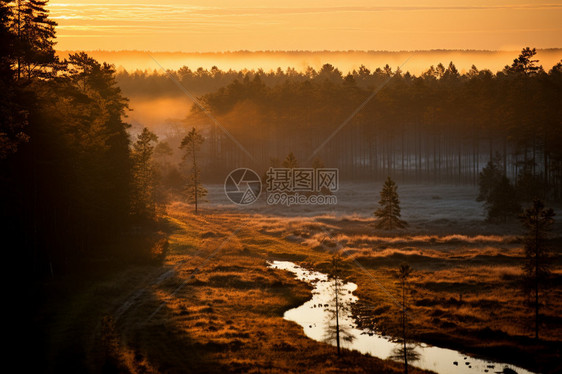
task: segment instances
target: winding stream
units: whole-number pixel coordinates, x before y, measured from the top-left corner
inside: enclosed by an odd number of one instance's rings
[[[314,286],[312,293],[312,299],[298,307],[285,312],[284,318],[297,323],[302,326],[306,335],[314,340],[323,341],[329,314],[324,306],[330,303],[330,283],[326,274],[305,269],[291,262],[285,261],[274,261],[269,263],[270,267],[291,272],[300,280],[309,283]],[[502,373],[506,367],[520,374],[532,374],[532,372],[514,365],[473,358],[454,350],[422,344],[416,347],[416,351],[419,355],[419,359],[412,364],[414,366],[444,374],[449,373]],[[366,333],[367,331],[356,328],[352,317],[349,312],[340,319],[340,324],[347,326],[349,331],[356,337],[351,343],[343,343],[344,347],[384,359],[389,357],[399,345],[383,335]],[[358,288],[355,283],[347,283],[343,286],[345,295],[345,301],[354,302],[359,299],[352,293]]]

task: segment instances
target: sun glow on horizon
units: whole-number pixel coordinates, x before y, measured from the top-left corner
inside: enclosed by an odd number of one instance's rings
[[[518,49],[523,45],[544,48],[562,47],[562,1],[531,4],[527,1],[496,1],[492,4],[488,1],[458,1],[453,4],[439,0],[425,1],[380,1],[375,5],[367,0],[341,1],[288,0],[282,4],[252,0],[241,3],[227,0],[217,1],[189,1],[169,0],[156,4],[146,1],[121,0],[118,4],[103,0],[79,0],[73,3],[55,0],[48,3],[52,18],[58,22],[58,49],[67,50],[83,49],[90,50],[134,50],[204,52],[246,50],[377,50],[482,49],[493,50]]]

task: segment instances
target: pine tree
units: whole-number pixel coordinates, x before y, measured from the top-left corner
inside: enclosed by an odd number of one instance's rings
[[[507,222],[508,218],[517,216],[521,208],[517,200],[517,193],[513,185],[506,176],[502,175],[497,183],[492,190],[485,205],[488,213],[488,221],[496,221]]]
[[[399,266],[398,280],[399,278],[402,294],[401,317],[402,347],[398,353],[402,355],[404,361],[405,373],[408,374],[408,357],[412,355],[413,351],[414,350],[407,346],[407,311],[406,291],[408,286],[408,280],[414,270],[407,264],[403,264]]]
[[[523,267],[524,273],[524,284],[526,292],[533,297],[531,303],[535,312],[535,339],[539,339],[540,313],[540,298],[549,278],[551,265],[548,247],[546,243],[547,235],[554,221],[555,212],[550,208],[546,209],[543,202],[537,199],[533,203],[532,207],[526,209],[520,216],[521,221],[528,230],[524,238],[526,260]]]
[[[152,158],[154,150],[154,144],[158,139],[156,135],[145,127],[142,132],[138,135],[137,140],[133,145],[132,154],[133,165],[132,170],[133,184],[131,200],[131,208],[133,216],[142,219],[153,219],[155,215],[155,175]]]
[[[401,303],[396,305],[401,308],[397,314],[400,316],[399,327],[394,334],[402,337],[397,339],[397,342],[401,340],[401,344],[394,349],[390,357],[392,360],[403,360],[404,364],[404,373],[408,374],[408,368],[409,362],[417,361],[420,357],[419,353],[415,351],[416,346],[409,337],[412,335],[408,323],[408,300],[410,292],[410,286],[409,279],[414,270],[407,264],[401,264],[399,267],[397,276],[401,294]]]
[[[378,218],[374,226],[379,229],[390,230],[407,226],[407,223],[401,219],[399,196],[397,192],[397,186],[393,180],[389,176],[386,181],[380,193],[380,200],[379,202],[380,208],[375,211],[374,215]]]
[[[0,76],[4,77],[5,74],[10,75],[13,73],[11,65],[12,65],[14,52],[13,47],[15,36],[10,26],[10,23],[13,16],[13,11],[8,2],[3,0],[4,1],[0,1],[0,69]]]
[[[16,74],[18,81],[22,78],[30,79],[34,77],[52,77],[57,69],[59,62],[54,50],[55,40],[55,27],[57,24],[48,17],[49,12],[46,7],[48,1],[44,0],[17,0],[14,10],[14,14],[12,27],[14,31],[16,39],[15,48],[15,53],[17,74]]]
[[[28,133],[26,129],[28,122],[27,118],[29,113],[22,104],[20,98],[26,96],[22,89],[15,84],[15,71],[13,67],[15,56],[14,45],[16,40],[16,36],[10,26],[13,16],[13,9],[7,2],[3,1],[0,4],[0,161],[8,157],[17,151],[19,146],[29,140]]]
[[[496,156],[488,161],[487,165],[483,168],[479,175],[478,183],[479,187],[479,193],[475,201],[481,202],[489,200],[489,197],[497,185],[503,175],[501,171],[501,155],[496,154]]]
[[[285,168],[298,168],[298,162],[293,152],[290,152],[287,156],[285,160],[283,161],[282,166]]]
[[[100,236],[107,240],[125,229],[130,217],[131,189],[131,152],[129,135],[127,131],[129,125],[123,121],[127,103],[115,81],[115,70],[111,65],[99,63],[84,53],[69,55],[68,70],[56,80],[60,83],[53,88],[52,97],[57,99],[52,105],[44,108],[45,123],[52,123],[53,130],[62,132],[64,143],[70,153],[63,161],[69,165],[64,171],[73,171],[73,180],[68,185],[72,198],[70,211],[75,222],[85,222],[78,225],[77,236],[84,241],[84,247],[92,245]],[[49,126],[36,126],[36,130],[40,128],[45,128]],[[41,138],[46,135],[38,134]]]
[[[542,71],[542,66],[535,64],[540,61],[532,58],[536,55],[536,48],[524,47],[518,57],[519,58],[514,59],[511,66],[507,66],[503,69],[509,73],[522,73],[526,75],[532,75]]]
[[[180,190],[185,186],[185,181],[182,180],[182,176],[177,167],[172,161],[174,154],[172,149],[167,141],[160,141],[154,148],[154,152],[153,156],[154,162],[154,170],[156,182],[155,191],[155,201],[159,203],[163,203],[166,201],[168,193],[173,191]]]
[[[192,166],[187,187],[186,188],[186,192],[189,202],[194,204],[196,215],[198,212],[198,203],[207,195],[207,190],[202,186],[200,178],[200,171],[197,156],[201,145],[204,141],[203,136],[193,127],[191,131],[184,137],[181,143],[180,148],[185,150],[184,160],[190,156],[191,156],[192,162]]]
[[[108,244],[128,229],[130,208],[130,182],[131,162],[127,124],[122,121],[127,104],[115,82],[113,66],[101,64],[83,54],[70,56],[68,64],[60,64],[54,53],[54,22],[49,20],[45,1],[21,1],[0,2],[0,163],[2,218],[9,217],[14,222],[8,229],[15,234],[3,236],[8,246],[21,247],[18,255],[31,264],[30,269],[40,275],[46,268],[51,277],[73,268],[73,262],[82,263],[84,259],[107,255]]]
[[[356,338],[349,330],[349,326],[341,322],[344,313],[349,312],[350,305],[345,299],[346,294],[343,288],[343,268],[344,264],[340,256],[336,254],[332,257],[331,268],[329,274],[329,278],[331,282],[331,299],[329,313],[329,320],[326,329],[324,339],[325,343],[336,343],[337,351],[337,355],[341,356],[341,345],[342,341],[347,342],[351,342]]]
[[[484,169],[480,172],[478,181],[479,185],[479,194],[475,201],[483,202],[487,213],[487,221],[494,222],[506,222],[509,217],[515,217],[520,210],[516,191],[513,185],[501,170],[500,160],[502,156],[496,155],[494,159],[490,160]]]

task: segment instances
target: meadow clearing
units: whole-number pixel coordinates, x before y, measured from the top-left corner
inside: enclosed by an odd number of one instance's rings
[[[405,186],[402,191],[404,216],[411,224],[406,230],[385,233],[374,229],[367,204],[351,213],[345,209],[347,197],[357,199],[356,193],[343,190],[338,207],[315,214],[312,207],[264,207],[269,210],[262,214],[258,205],[248,210],[223,204],[219,199],[220,189],[210,189],[209,201],[216,194],[217,203],[204,204],[199,215],[193,214],[191,206],[181,202],[170,203],[161,217],[171,247],[161,264],[139,264],[107,273],[101,280],[81,281],[69,289],[68,282],[46,284],[44,293],[53,297],[42,308],[38,322],[44,336],[38,343],[48,346],[44,359],[54,373],[58,367],[103,371],[148,373],[215,372],[403,372],[401,363],[348,351],[340,358],[335,357],[335,347],[306,338],[300,326],[283,319],[283,313],[309,299],[311,287],[294,279],[288,272],[268,268],[268,260],[288,260],[310,269],[327,272],[333,253],[340,252],[349,264],[347,278],[359,286],[354,293],[361,300],[352,308],[358,325],[389,336],[395,333],[398,311],[388,295],[398,295],[397,267],[406,262],[414,269],[410,284],[410,333],[416,340],[514,364],[536,372],[555,372],[560,369],[560,349],[562,342],[562,299],[559,239],[554,241],[554,283],[549,292],[540,343],[532,340],[532,314],[526,306],[519,284],[523,254],[517,223],[490,227],[469,212],[478,212],[478,204],[467,202],[471,190],[431,192],[426,189]],[[453,214],[434,208],[435,218],[423,220],[424,206],[444,201],[461,208]]]

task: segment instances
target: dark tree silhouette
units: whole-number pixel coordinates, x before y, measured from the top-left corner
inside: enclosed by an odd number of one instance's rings
[[[343,268],[344,264],[341,258],[341,256],[336,254],[332,258],[329,274],[329,278],[332,284],[331,287],[331,302],[328,310],[330,314],[329,320],[325,332],[324,341],[328,343],[336,342],[337,351],[337,355],[341,356],[341,341],[352,342],[355,338],[353,334],[349,331],[349,327],[341,323],[344,313],[350,311],[350,305],[345,299],[346,294],[343,289]]]
[[[484,202],[484,206],[487,212],[487,220],[491,222],[506,222],[509,217],[514,217],[520,212],[520,206],[518,202],[517,193],[513,185],[500,169],[501,168],[499,155],[494,159],[489,161],[486,166],[479,175],[479,194],[476,200],[480,202]]]
[[[536,48],[531,48],[527,47],[522,49],[521,53],[518,58],[514,59],[514,60],[511,66],[506,66],[505,70],[510,73],[522,73],[528,75],[536,74],[542,70],[542,66],[537,66],[536,63],[540,61],[532,58],[536,55]]]
[[[285,147],[290,147],[294,154],[306,156],[324,140],[319,134],[328,134],[346,119],[372,92],[373,88],[380,87],[392,76],[382,90],[368,102],[346,126],[316,154],[328,165],[339,168],[342,176],[350,179],[381,178],[391,174],[396,181],[477,183],[479,174],[486,163],[498,151],[501,157],[501,172],[514,182],[528,169],[532,178],[526,178],[533,184],[541,180],[541,196],[562,199],[562,132],[558,131],[562,114],[562,65],[556,65],[547,72],[541,69],[532,48],[525,48],[514,66],[496,73],[473,66],[466,74],[461,74],[453,63],[437,65],[416,76],[409,73],[396,73],[388,66],[370,70],[363,68],[343,75],[330,65],[323,67],[320,74],[311,68],[301,73],[291,69],[266,72],[259,70],[228,71],[182,68],[175,74],[188,86],[205,93],[201,99],[206,108],[217,116],[235,138],[244,140],[244,148],[257,157],[258,169],[267,169],[270,157],[285,159]],[[201,172],[216,178],[237,167],[247,158],[226,135],[210,126],[207,145],[210,156]],[[119,75],[121,84],[131,92],[149,92],[160,95],[169,94],[177,90],[167,77],[152,73],[123,74]],[[206,116],[197,108],[191,114],[193,121],[206,121]]]
[[[502,171],[501,161],[501,157],[498,153],[494,158],[490,160],[481,172],[480,172],[478,181],[479,189],[479,193],[476,200],[480,202],[487,201],[489,200],[491,195],[503,176]]]
[[[542,293],[546,287],[552,265],[550,261],[549,250],[546,242],[548,233],[554,221],[555,214],[552,208],[545,208],[543,201],[537,199],[533,201],[533,205],[529,208],[525,209],[520,218],[527,231],[523,239],[524,240],[526,261],[523,267],[524,273],[524,285],[527,293],[532,299],[531,304],[535,313],[535,340],[539,338],[540,315],[541,299]]]
[[[299,168],[297,159],[293,153],[294,152],[290,152],[285,159],[282,164],[283,168]]]
[[[196,215],[198,212],[198,204],[207,195],[207,190],[202,186],[201,182],[198,155],[201,145],[205,140],[201,134],[193,127],[191,131],[184,137],[179,147],[185,151],[184,160],[191,156],[191,170],[189,176],[189,181],[186,188],[186,193],[190,202],[194,204]]]
[[[397,192],[397,186],[393,180],[388,176],[380,193],[380,199],[379,203],[380,207],[376,210],[374,214],[377,218],[375,225],[378,229],[390,230],[398,228],[403,228],[408,224],[401,219],[399,196]]]
[[[1,213],[14,219],[8,235],[4,235],[6,242],[19,247],[18,256],[29,262],[34,275],[48,274],[52,276],[79,268],[77,264],[85,264],[92,259],[107,256],[110,249],[109,243],[120,239],[130,224],[130,183],[131,163],[127,125],[122,119],[127,104],[115,82],[113,68],[106,64],[100,64],[86,55],[70,55],[67,68],[55,77],[39,74],[42,68],[35,65],[22,65],[24,73],[17,82],[17,62],[13,64],[14,99],[8,102],[8,117],[8,123],[16,123],[30,140],[11,147],[10,154],[1,164],[1,205],[5,208]],[[24,244],[17,236],[26,238]],[[9,140],[14,132],[7,132]]]
[[[17,75],[18,80],[22,78],[30,79],[33,77],[43,77],[53,76],[57,69],[58,59],[55,54],[54,48],[55,42],[55,30],[56,22],[48,18],[47,0],[18,0],[14,8],[13,27],[16,37],[15,52]]]
[[[406,303],[406,294],[407,282],[413,270],[408,264],[402,264],[399,268],[398,278],[399,278],[401,285],[402,297],[401,320],[402,329],[403,353],[405,372],[407,374],[408,372],[408,356],[406,328],[407,324]]]
[[[168,141],[161,141],[154,147],[154,169],[156,181],[156,190],[155,199],[157,203],[164,204],[171,194],[175,195],[181,192],[185,185],[184,176],[181,174],[175,161],[174,152]]]
[[[153,163],[154,144],[159,138],[147,128],[143,128],[143,130],[137,137],[137,141],[133,144],[132,155],[133,164],[132,173],[133,180],[132,183],[132,189],[131,210],[134,217],[143,220],[152,220],[155,216],[155,187],[156,179]]]
[[[488,213],[488,220],[493,221],[499,220],[503,222],[507,222],[508,218],[517,216],[521,209],[521,207],[518,201],[517,192],[512,184],[506,176],[502,176],[498,183],[492,191],[486,205]]]
[[[7,1],[0,1],[0,34],[1,38],[0,47],[0,73],[2,77],[8,76],[12,75],[12,64],[14,57],[14,50],[13,46],[15,38],[15,35],[12,31],[10,25],[13,14],[12,9]]]
[[[18,96],[24,95],[23,91],[20,87],[16,85],[14,72],[12,67],[15,63],[15,57],[16,53],[14,48],[16,37],[10,24],[13,17],[12,9],[7,2],[2,1],[0,4],[0,160],[4,159],[17,151],[19,145],[28,141],[29,137],[25,129],[28,123],[27,117],[28,112],[18,99]]]
[[[410,328],[408,322],[408,302],[410,291],[410,286],[409,279],[414,270],[407,264],[402,264],[399,266],[397,276],[401,294],[401,299],[399,315],[400,315],[399,328],[396,332],[396,336],[400,336],[401,344],[400,346],[394,349],[390,357],[395,360],[402,360],[404,363],[404,372],[408,374],[408,368],[410,363],[419,359],[419,353],[415,351],[415,344],[412,344]]]

